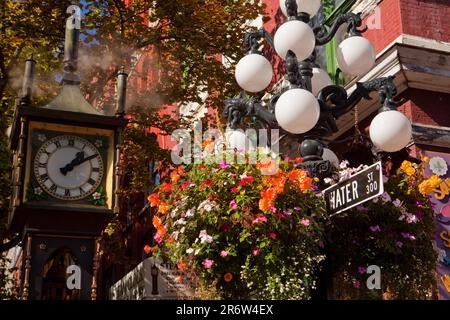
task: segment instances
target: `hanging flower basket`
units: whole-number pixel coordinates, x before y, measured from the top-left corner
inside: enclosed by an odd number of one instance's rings
[[[153,224],[157,231],[154,238],[159,244],[158,249],[154,248],[158,253],[172,259],[182,271],[195,274],[203,288],[214,286],[215,296],[219,298],[294,299],[307,299],[311,297],[311,292],[315,287],[319,263],[324,257],[321,251],[323,229],[320,222],[323,218],[324,212],[321,198],[316,194],[315,182],[303,170],[294,168],[298,161],[282,161],[276,174],[264,176],[260,173],[264,167],[275,165],[273,161],[255,164],[232,165],[227,163],[195,165],[187,173],[180,167],[171,173],[171,183],[163,183],[155,194],[150,195],[149,199],[158,212],[153,216]]]

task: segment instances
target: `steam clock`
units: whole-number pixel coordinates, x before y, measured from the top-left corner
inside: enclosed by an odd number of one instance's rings
[[[119,198],[118,187],[120,172],[118,163],[120,156],[120,132],[127,122],[124,117],[127,74],[121,71],[118,76],[116,116],[107,116],[98,111],[85,100],[80,90],[80,80],[77,73],[77,61],[80,30],[74,27],[69,18],[66,25],[63,86],[58,96],[45,106],[34,106],[31,101],[32,82],[36,63],[32,58],[27,60],[21,96],[17,101],[10,141],[10,147],[14,154],[13,179],[13,192],[9,217],[9,227],[21,236],[22,257],[20,295],[24,299],[96,299],[97,244],[96,240],[110,220],[119,210]]]

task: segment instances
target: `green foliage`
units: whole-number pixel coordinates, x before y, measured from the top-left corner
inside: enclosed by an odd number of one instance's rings
[[[254,19],[264,10],[261,5],[242,0],[210,0],[206,1],[190,0],[150,0],[132,1],[126,6],[123,1],[108,0],[104,1],[85,1],[84,9],[87,14],[83,17],[85,41],[87,45],[83,50],[85,64],[83,68],[86,79],[96,80],[83,86],[91,101],[102,97],[107,98],[103,93],[106,87],[113,89],[109,82],[114,78],[118,68],[123,64],[128,70],[134,68],[137,58],[143,58],[146,62],[142,69],[134,70],[132,76],[138,81],[144,81],[144,86],[133,85],[133,100],[141,100],[141,107],[159,107],[163,104],[193,102],[202,103],[199,92],[204,91],[209,94],[208,103],[214,107],[222,106],[224,97],[234,94],[238,89],[234,79],[233,70],[223,67],[220,54],[236,61],[244,54],[241,50],[245,32],[250,27],[246,26],[247,21]]]

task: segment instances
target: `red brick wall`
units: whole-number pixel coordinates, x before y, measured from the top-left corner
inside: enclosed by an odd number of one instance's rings
[[[450,112],[447,111],[450,98],[450,94],[442,93],[416,89],[409,89],[404,94],[403,92],[402,97],[408,100],[399,110],[403,112],[415,123],[438,126],[450,126]]]
[[[403,29],[403,33],[429,38],[440,41],[450,42],[450,0],[400,0],[400,5]]]
[[[402,34],[406,34],[418,36],[446,42],[450,42],[450,0],[384,0],[379,5],[381,24],[381,28],[368,30],[364,35],[373,43],[377,53],[381,51]]]
[[[370,40],[374,46],[377,53],[381,52],[384,49],[398,37],[402,34],[402,24],[400,2],[399,0],[384,0],[379,4],[380,24],[380,29],[370,29],[363,35]],[[370,19],[374,16],[370,15],[364,21],[363,25],[366,25],[368,19]]]

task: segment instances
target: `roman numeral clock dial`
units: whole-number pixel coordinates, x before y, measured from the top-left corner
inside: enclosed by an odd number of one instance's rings
[[[102,181],[104,171],[102,158],[97,148],[91,143],[85,139],[77,136],[66,135],[58,136],[46,141],[39,149],[36,154],[34,161],[34,171],[37,182],[43,190],[55,198],[63,200],[79,200],[84,198],[95,192]]]

